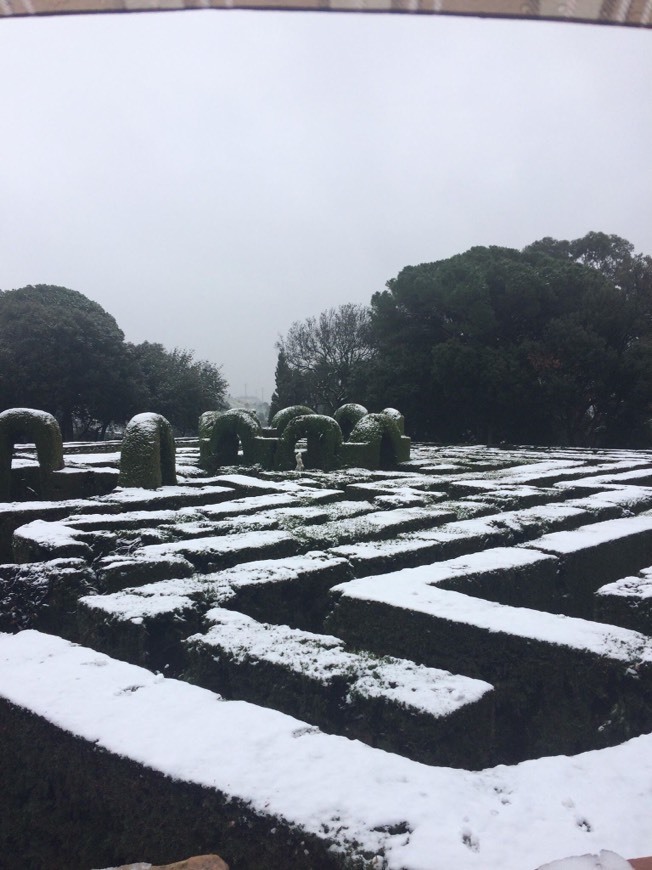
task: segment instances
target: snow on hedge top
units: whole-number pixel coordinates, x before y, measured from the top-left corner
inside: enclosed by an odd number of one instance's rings
[[[279,531],[252,531],[242,534],[219,535],[179,541],[170,543],[147,545],[135,551],[134,555],[138,557],[143,556],[150,559],[180,554],[211,552],[226,553],[267,547],[294,541],[293,536],[287,532]]]
[[[13,534],[15,539],[21,539],[32,542],[49,549],[72,545],[79,545],[79,532],[73,531],[61,522],[36,519],[16,529]]]
[[[557,555],[565,555],[637,534],[641,533],[652,532],[652,516],[643,515],[635,517],[630,517],[604,521],[583,526],[573,531],[566,531],[554,532],[543,536],[527,545]]]
[[[173,497],[194,496],[212,496],[217,497],[231,494],[233,490],[221,485],[210,485],[190,488],[186,486],[172,485],[166,485],[157,490],[153,490],[140,487],[117,488],[111,491],[108,495],[100,497],[96,500],[109,504],[128,504],[132,502],[140,502],[147,500],[150,504],[159,501],[164,502]]]
[[[650,783],[652,779],[652,736],[638,737],[620,746],[570,757],[544,758],[478,772],[430,767],[342,737],[323,734],[284,714],[242,702],[221,700],[211,692],[163,677],[45,634],[31,631],[0,636],[0,694],[13,703],[98,746],[179,779],[219,790],[250,803],[254,810],[275,815],[323,838],[325,826],[356,853],[385,851],[388,870],[524,870],[565,856],[609,849],[625,855],[647,854],[650,847]]]
[[[615,596],[623,598],[629,598],[636,602],[648,599],[652,599],[652,568],[648,568],[640,572],[638,576],[630,576],[622,578],[612,583],[606,584],[597,590],[596,595],[607,596]]]
[[[496,548],[466,556],[415,568],[403,569],[392,573],[357,579],[335,586],[332,591],[346,597],[379,603],[485,629],[606,656],[628,662],[652,661],[652,639],[638,632],[614,626],[521,607],[514,607],[439,588],[435,584],[463,576],[526,566],[535,562],[524,557],[530,550],[513,548]]]
[[[315,572],[329,571],[346,568],[348,564],[344,559],[334,557],[319,551],[311,551],[305,555],[248,562],[217,572],[189,577],[161,580],[109,594],[85,596],[79,600],[86,607],[106,612],[125,620],[155,616],[160,613],[179,611],[191,606],[198,595],[211,596],[215,604],[227,601],[235,595],[238,588],[252,585],[301,581]],[[106,564],[121,564],[117,560]]]
[[[213,645],[230,655],[235,661],[262,660],[299,673],[306,678],[324,684],[345,679],[350,685],[350,691],[365,697],[384,697],[405,707],[415,709],[438,718],[446,716],[466,705],[477,701],[493,688],[489,683],[458,675],[439,669],[422,666],[406,660],[388,656],[381,658],[370,654],[345,652],[343,641],[333,636],[312,633],[273,624],[260,623],[244,614],[214,607],[204,616],[213,626],[206,634],[191,636],[190,642],[197,641],[209,647]]]
[[[79,605],[125,620],[140,622],[145,618],[152,618],[164,613],[168,614],[194,608],[194,603],[188,595],[180,595],[164,589],[157,593],[141,594],[142,590],[132,593],[128,591],[105,595],[94,595],[84,596],[79,599]],[[187,586],[191,591],[196,591],[196,586],[190,581]],[[175,581],[181,585],[183,581]]]
[[[213,583],[228,584],[234,586],[242,586],[294,580],[299,580],[304,576],[317,570],[341,567],[348,564],[345,559],[332,556],[324,552],[315,550],[302,555],[276,559],[253,561],[245,563],[211,574],[204,575],[204,582],[208,584]]]
[[[229,486],[237,488],[252,488],[260,491],[279,492],[301,492],[304,488],[300,484],[290,480],[278,480],[270,481],[259,478],[241,474],[225,474],[217,476],[216,480]]]

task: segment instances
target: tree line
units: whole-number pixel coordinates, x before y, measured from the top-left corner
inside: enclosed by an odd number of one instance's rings
[[[114,318],[99,305],[77,291],[55,286],[37,285],[0,292],[0,411],[12,407],[32,407],[47,411],[57,418],[65,440],[103,438],[111,426],[122,425],[135,414],[146,410],[163,414],[180,434],[196,433],[199,415],[204,411],[224,409],[227,385],[218,366],[204,360],[195,360],[193,352],[177,348],[170,351],[158,343],[128,343]]]
[[[394,405],[406,415],[411,436],[425,441],[557,444],[595,446],[652,447],[652,258],[635,252],[632,244],[618,236],[595,232],[571,241],[544,238],[520,250],[501,247],[478,247],[444,260],[406,267],[371,298],[369,306],[345,305],[293,325],[277,345],[276,387],[271,411],[290,404],[305,404],[328,413],[347,401],[361,402],[372,410]]]
[[[330,414],[346,402],[360,402],[373,411],[394,405],[406,416],[410,434],[416,439],[443,442],[517,443],[631,447],[652,447],[652,257],[636,253],[631,243],[615,235],[593,232],[573,241],[544,238],[520,250],[501,247],[478,247],[444,260],[406,267],[365,305],[347,304],[293,324],[277,344],[276,386],[270,413],[300,403]],[[65,439],[101,437],[145,409],[165,415],[179,434],[195,433],[200,413],[224,408],[227,386],[219,367],[181,348],[168,350],[158,343],[129,344],[113,316],[81,293],[61,287],[38,285],[0,292],[0,411],[10,407],[36,407],[56,416]]]

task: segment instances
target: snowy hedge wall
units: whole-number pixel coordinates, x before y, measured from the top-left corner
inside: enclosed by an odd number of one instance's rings
[[[360,419],[368,414],[368,410],[362,405],[355,403],[349,403],[341,406],[334,412],[334,417],[342,429],[343,438],[347,440],[351,432]]]
[[[58,423],[52,415],[43,411],[24,408],[13,408],[0,413],[0,500],[9,500],[11,487],[11,467],[14,445],[20,439],[34,442],[41,471],[44,475],[64,467],[62,438]]]
[[[353,429],[349,437],[349,442],[353,444],[365,444],[369,446],[365,453],[365,467],[371,468],[388,467],[409,459],[409,439],[402,439],[401,432],[399,426],[394,418],[383,412],[378,414],[368,414],[359,420]]]
[[[244,461],[253,464],[258,460],[254,440],[263,433],[261,425],[253,413],[244,409],[232,409],[222,412],[209,411],[201,415],[199,422],[200,466],[211,474],[221,465],[237,465],[240,443],[242,447]]]
[[[282,435],[285,428],[291,420],[297,417],[307,415],[311,415],[315,413],[313,410],[306,406],[300,405],[294,405],[282,409],[275,414],[271,421],[271,427],[277,431],[279,437]]]
[[[342,443],[342,432],[337,422],[331,417],[324,415],[311,414],[296,417],[287,424],[279,440],[275,463],[277,469],[282,470],[294,469],[296,465],[295,451],[296,443],[303,438],[307,438],[307,450],[305,462],[306,467],[328,470],[338,467],[339,463],[338,457],[339,449]]]
[[[120,459],[120,472],[117,484],[124,487],[140,487],[148,489],[155,489],[163,485],[176,485],[175,452],[175,442],[170,423],[162,415],[146,412],[137,415],[130,420],[126,428],[122,444]]]

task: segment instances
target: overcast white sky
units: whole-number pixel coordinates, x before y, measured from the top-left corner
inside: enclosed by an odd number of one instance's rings
[[[0,289],[39,283],[64,285],[88,295],[114,315],[129,341],[149,340],[194,349],[198,356],[222,364],[233,394],[272,392],[276,357],[275,341],[293,322],[349,301],[364,303],[405,265],[445,258],[475,245],[523,246],[546,235],[573,239],[593,229],[623,235],[644,253],[652,253],[652,32],[622,28],[419,16],[203,11],[199,12],[0,20]]]

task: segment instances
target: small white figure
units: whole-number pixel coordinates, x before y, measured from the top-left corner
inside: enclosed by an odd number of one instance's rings
[[[304,471],[304,466],[302,458],[302,451],[298,450],[295,451],[296,461],[296,466],[295,471]]]

